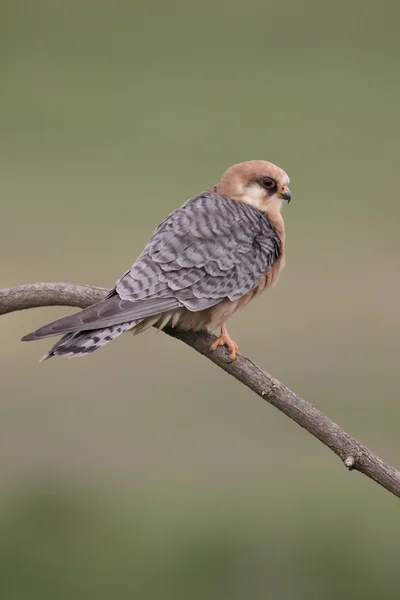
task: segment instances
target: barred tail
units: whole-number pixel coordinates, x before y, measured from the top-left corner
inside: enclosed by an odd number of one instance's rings
[[[44,361],[54,356],[75,357],[83,356],[95,351],[133,327],[139,322],[137,320],[128,322],[100,329],[65,334],[51,349],[51,350],[42,357],[41,361]]]

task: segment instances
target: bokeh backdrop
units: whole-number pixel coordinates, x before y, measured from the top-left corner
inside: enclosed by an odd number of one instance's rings
[[[165,1],[15,0],[0,4],[1,126],[1,199],[0,242],[2,287],[38,281],[73,281],[110,287],[141,251],[153,229],[168,212],[217,180],[225,168],[236,162],[260,157],[279,164],[290,174],[293,200],[284,210],[287,227],[287,266],[277,287],[232,319],[230,329],[244,353],[291,387],[390,462],[400,467],[398,375],[400,322],[398,157],[400,125],[398,2],[262,0]],[[360,474],[346,472],[338,459],[311,436],[184,345],[152,330],[136,339],[127,334],[99,352],[79,360],[56,360],[37,364],[51,342],[20,344],[20,336],[72,309],[47,308],[0,318],[0,596],[9,599],[41,598],[240,599],[399,599],[400,514],[398,500]]]

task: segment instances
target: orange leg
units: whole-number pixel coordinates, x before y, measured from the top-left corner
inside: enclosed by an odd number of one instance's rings
[[[225,324],[221,328],[221,333],[219,337],[210,345],[210,351],[214,351],[218,347],[223,345],[227,346],[230,352],[229,358],[232,360],[236,360],[236,354],[238,350],[238,346],[230,337],[228,333]]]

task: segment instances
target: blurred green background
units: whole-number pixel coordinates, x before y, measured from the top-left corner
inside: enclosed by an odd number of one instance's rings
[[[0,223],[1,287],[39,281],[71,281],[111,286],[141,251],[156,224],[171,210],[216,181],[230,164],[259,157],[279,164],[290,174],[293,202],[284,210],[287,227],[287,266],[277,287],[232,319],[230,330],[243,352],[318,407],[387,460],[400,467],[398,379],[400,321],[398,159],[400,125],[399,8],[398,2],[264,0],[176,2],[14,1],[0,3],[1,122],[1,218]],[[30,598],[257,599],[399,599],[400,521],[398,499],[357,473],[348,474],[336,457],[303,430],[179,342],[150,330],[138,339],[127,335],[97,353],[77,361],[57,360],[36,364],[51,343],[21,344],[19,337],[71,309],[49,308],[1,317],[0,374],[0,597],[9,600]]]

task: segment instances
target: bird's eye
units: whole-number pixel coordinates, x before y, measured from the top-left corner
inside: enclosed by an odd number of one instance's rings
[[[274,187],[275,185],[275,181],[271,178],[267,177],[262,179],[262,184],[266,189],[270,189]]]

